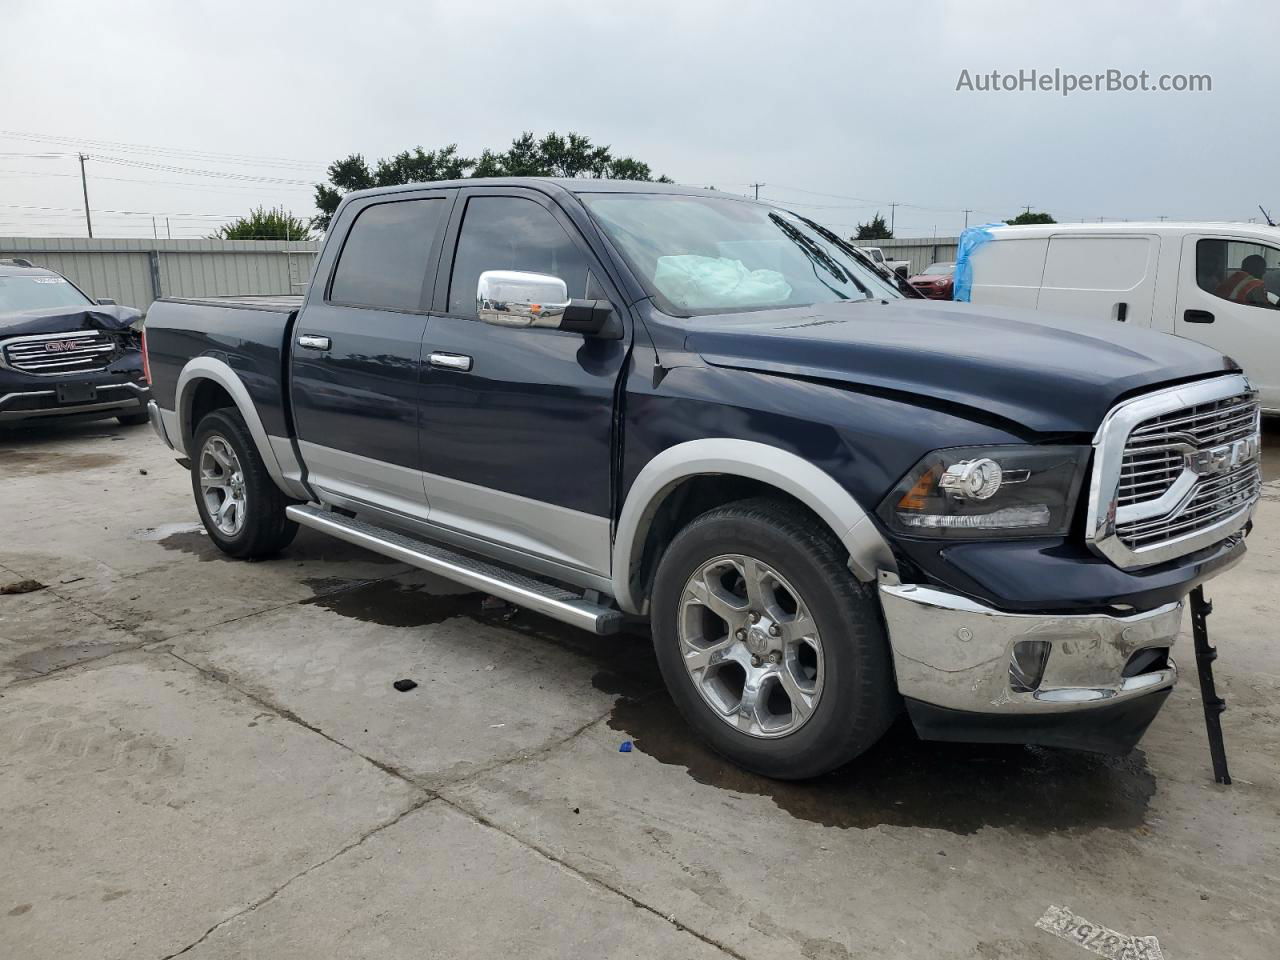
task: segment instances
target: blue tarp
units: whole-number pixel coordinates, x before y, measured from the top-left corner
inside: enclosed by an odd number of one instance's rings
[[[968,302],[971,294],[973,274],[970,258],[974,250],[993,239],[990,228],[1005,226],[1003,223],[995,222],[972,227],[965,229],[959,239],[955,271],[953,299],[957,301]]]

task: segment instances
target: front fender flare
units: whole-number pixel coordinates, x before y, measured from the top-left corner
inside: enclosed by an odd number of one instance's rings
[[[622,609],[632,614],[644,613],[647,602],[634,579],[650,526],[662,502],[685,480],[700,475],[729,475],[759,481],[779,489],[806,505],[829,527],[849,553],[849,568],[861,581],[875,581],[879,570],[897,571],[892,551],[873,521],[857,501],[826,472],[796,454],[759,442],[726,438],[707,438],[674,445],[653,458],[640,472],[629,491],[621,512],[614,542],[612,577],[615,598]]]

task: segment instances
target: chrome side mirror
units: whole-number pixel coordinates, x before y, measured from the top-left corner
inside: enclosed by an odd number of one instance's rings
[[[510,327],[541,327],[560,328],[566,311],[570,304],[566,283],[557,277],[520,271],[488,270],[480,274],[477,290],[477,316],[483,322]]]

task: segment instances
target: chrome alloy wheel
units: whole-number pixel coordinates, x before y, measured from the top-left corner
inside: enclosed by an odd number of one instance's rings
[[[775,738],[794,733],[810,718],[821,696],[824,678],[822,642],[803,597],[776,571],[757,559],[737,554],[720,556],[703,564],[688,581],[682,594],[678,616],[678,636],[684,663],[699,694],[723,721],[743,733],[760,738]]]
[[[246,494],[242,468],[234,450],[227,440],[218,434],[212,434],[206,440],[201,450],[198,465],[201,491],[208,516],[219,532],[233,538],[242,531],[246,518]]]

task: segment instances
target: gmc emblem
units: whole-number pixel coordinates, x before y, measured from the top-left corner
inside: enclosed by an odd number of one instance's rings
[[[1210,476],[1228,472],[1257,458],[1260,452],[1260,436],[1256,434],[1240,440],[1187,454],[1186,461],[1188,468],[1200,476]]]
[[[46,352],[66,352],[76,349],[79,344],[73,340],[60,340],[58,341],[49,341],[44,344],[44,348]]]

